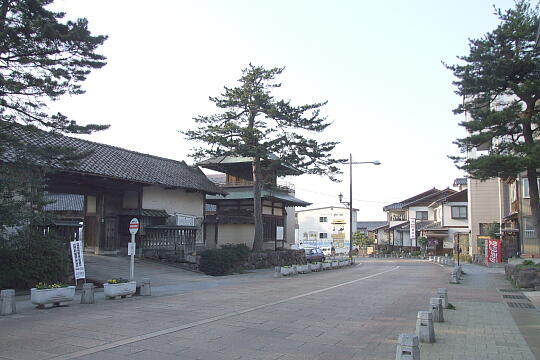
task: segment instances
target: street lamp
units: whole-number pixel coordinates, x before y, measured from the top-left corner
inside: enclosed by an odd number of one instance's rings
[[[340,203],[341,203],[348,207],[349,209],[349,257],[352,262],[352,254],[353,246],[352,248],[353,240],[353,202],[352,197],[353,192],[352,169],[352,164],[369,164],[378,165],[382,164],[378,161],[353,162],[351,153],[349,158],[350,182],[350,188],[349,201],[347,202],[343,201],[343,196],[341,193],[338,195]]]

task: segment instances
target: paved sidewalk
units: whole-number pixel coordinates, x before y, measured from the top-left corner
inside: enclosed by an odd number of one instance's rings
[[[504,279],[504,271],[500,269],[490,269],[474,265],[464,265],[465,274],[460,284],[448,284],[449,302],[455,306],[457,310],[444,310],[445,323],[435,323],[436,344],[421,344],[421,357],[425,359],[442,360],[472,359],[477,360],[489,359],[514,360],[532,360],[537,359],[532,351],[538,344],[538,334],[528,334],[533,336],[528,342],[520,330],[520,324],[525,325],[518,319],[524,317],[531,319],[540,328],[540,317],[538,312],[534,307],[530,308],[528,300],[517,290],[512,288],[510,283]],[[515,308],[511,308],[508,304],[522,304]],[[512,314],[517,313],[518,322]]]

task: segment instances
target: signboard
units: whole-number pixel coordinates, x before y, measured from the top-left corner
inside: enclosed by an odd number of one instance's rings
[[[176,214],[176,225],[179,226],[195,226],[195,217],[193,216],[180,214]]]
[[[84,261],[82,251],[82,241],[70,241],[72,255],[72,259],[75,279],[85,279],[85,272]]]
[[[497,239],[488,239],[486,242],[487,257],[486,259],[488,263],[501,263],[502,261],[501,245],[501,241]]]
[[[136,243],[132,242],[131,242],[129,243],[128,244],[128,255],[134,255],[136,254],[135,250],[136,252]]]
[[[416,238],[416,218],[410,218],[409,222],[410,230],[410,238],[411,240],[415,240]]]
[[[276,229],[276,240],[284,240],[284,227],[282,226],[277,226]]]
[[[340,240],[345,239],[345,233],[334,233],[332,234],[331,235],[332,239],[336,239]]]
[[[139,228],[139,222],[137,218],[132,218],[129,225],[129,230],[130,234],[134,235],[138,232]]]

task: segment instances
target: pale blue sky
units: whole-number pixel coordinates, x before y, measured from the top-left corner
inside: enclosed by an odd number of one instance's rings
[[[69,18],[87,16],[92,33],[110,35],[101,52],[108,57],[108,66],[91,74],[85,85],[87,94],[61,100],[53,106],[83,123],[91,122],[111,124],[111,128],[88,139],[192,163],[187,156],[190,146],[176,130],[194,127],[192,116],[214,113],[215,109],[207,97],[219,95],[224,85],[233,86],[247,63],[268,66],[286,66],[279,95],[298,104],[328,100],[324,113],[335,123],[323,134],[324,139],[340,141],[334,155],[347,158],[350,151],[356,161],[381,160],[381,166],[359,165],[354,168],[354,206],[360,208],[359,221],[384,219],[383,205],[406,198],[433,187],[446,188],[461,174],[446,156],[458,154],[452,141],[464,133],[457,124],[463,119],[451,112],[461,100],[454,93],[452,73],[443,67],[441,61],[453,63],[468,51],[468,38],[476,38],[493,29],[497,24],[492,5],[504,8],[512,7],[513,2],[508,0],[400,1],[215,1],[57,0],[53,7],[67,11]],[[292,179],[296,184],[296,195],[316,207],[338,205],[337,194],[342,191],[348,199],[348,168],[344,167],[343,183],[336,184],[320,177],[305,175]]]

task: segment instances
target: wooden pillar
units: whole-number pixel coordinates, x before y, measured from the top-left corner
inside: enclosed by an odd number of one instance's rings
[[[100,193],[96,196],[97,200],[97,225],[96,237],[97,253],[101,253],[106,248],[105,239],[105,193]]]

